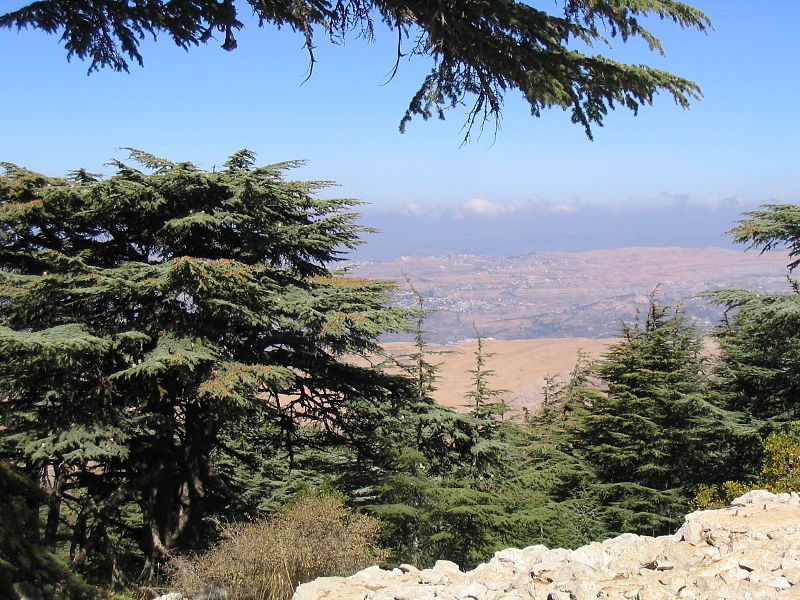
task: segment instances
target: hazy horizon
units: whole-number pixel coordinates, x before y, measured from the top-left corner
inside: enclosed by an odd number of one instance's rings
[[[380,230],[363,236],[365,243],[345,255],[348,261],[385,261],[407,256],[438,256],[464,254],[509,257],[544,251],[586,251],[640,246],[701,248],[718,247],[745,250],[744,246],[734,244],[726,233],[745,212],[758,207],[736,198],[721,199],[701,204],[673,198],[657,203],[643,204],[591,205],[578,203],[558,204],[535,199],[525,203],[497,203],[477,198],[460,205],[431,208],[413,204],[393,209],[383,209],[367,206],[362,208],[361,223]]]

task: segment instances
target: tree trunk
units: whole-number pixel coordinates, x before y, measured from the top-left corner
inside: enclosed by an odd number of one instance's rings
[[[196,549],[202,539],[202,530],[206,509],[206,486],[213,475],[210,471],[209,462],[210,450],[213,446],[214,433],[211,425],[189,405],[186,411],[182,443],[178,442],[172,431],[162,433],[161,437],[148,448],[148,455],[156,457],[155,464],[142,463],[143,468],[149,469],[143,480],[147,482],[142,490],[143,538],[146,556],[146,562],[141,578],[146,582],[152,581],[159,569],[160,564],[176,550]]]

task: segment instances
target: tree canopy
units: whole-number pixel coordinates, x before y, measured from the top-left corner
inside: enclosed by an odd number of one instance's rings
[[[284,175],[295,163],[256,167],[252,152],[241,150],[212,172],[131,149],[131,161],[115,161],[116,173],[104,180],[81,169],[64,178],[48,177],[5,162],[0,182],[0,506],[7,514],[0,521],[0,594],[22,580],[36,581],[44,593],[76,599],[91,596],[93,585],[153,584],[165,559],[210,548],[228,520],[267,514],[307,493],[328,492],[380,519],[389,562],[426,566],[443,557],[471,567],[501,547],[537,544],[571,547],[629,529],[650,534],[673,528],[692,496],[714,499],[723,480],[753,478],[786,489],[796,485],[797,434],[773,434],[761,450],[757,434],[775,432],[798,419],[798,283],[783,295],[724,289],[711,295],[733,310],[719,329],[720,360],[703,355],[701,335],[678,307],[661,306],[653,295],[646,313],[622,328],[619,340],[594,364],[582,356],[565,382],[548,378],[542,410],[520,422],[503,417],[480,335],[466,413],[457,413],[433,403],[437,367],[424,337],[424,304],[411,311],[387,305],[390,283],[352,278],[331,269],[342,252],[360,241],[353,200],[319,197],[327,182],[290,181]],[[797,212],[781,204],[750,213],[734,230],[739,239],[767,249],[786,244],[797,257]],[[380,333],[412,330],[415,351],[397,360],[379,353]]]
[[[737,415],[717,407],[708,395],[700,333],[689,323],[680,307],[661,306],[653,295],[646,316],[623,326],[619,342],[612,344],[595,370],[607,390],[588,398],[587,407],[572,430],[573,442],[579,453],[593,468],[598,480],[592,484],[602,501],[602,513],[611,532],[635,531],[651,533],[669,530],[681,516],[694,487],[699,483],[713,481],[731,464],[727,441],[738,427]]]
[[[797,334],[800,323],[800,283],[791,276],[800,262],[800,207],[789,204],[771,204],[744,213],[744,218],[728,233],[737,241],[762,252],[786,248],[789,258],[786,293],[771,294],[739,289],[727,289],[706,293],[716,302],[727,307],[726,319],[716,331],[722,352],[718,374],[729,405],[748,414],[765,434],[798,418],[800,411],[797,400],[800,392],[800,338]]]
[[[220,35],[223,49],[232,50],[237,47],[236,33],[246,25],[242,12],[252,11],[259,26],[286,26],[303,35],[313,68],[315,44],[321,34],[337,43],[353,33],[372,39],[379,28],[387,27],[397,36],[397,64],[404,55],[428,56],[434,64],[410,103],[400,125],[401,131],[413,116],[444,118],[445,110],[464,104],[468,105],[468,125],[499,116],[505,93],[513,89],[522,93],[535,117],[552,106],[568,111],[573,122],[583,127],[591,139],[593,126],[601,126],[608,111],[620,105],[636,113],[641,106],[650,104],[661,91],[684,107],[701,95],[698,85],[679,76],[645,65],[624,64],[592,51],[595,45],[610,46],[610,38],[641,38],[652,51],[663,52],[661,43],[643,22],[650,16],[671,21],[683,28],[706,30],[711,24],[706,14],[676,0],[564,0],[561,12],[553,13],[541,2],[455,0],[446,4],[432,0],[346,0],[342,1],[314,0],[291,2],[284,0],[139,0],[127,3],[116,0],[38,0],[0,16],[0,27],[32,27],[59,34],[69,56],[89,60],[89,72],[104,67],[127,71],[131,61],[144,64],[139,42],[146,37],[167,36],[184,49],[206,43]]]
[[[403,378],[348,364],[341,356],[375,352],[378,334],[405,328],[405,311],[385,306],[390,283],[350,278],[329,270],[341,249],[353,246],[363,228],[355,224],[351,200],[317,198],[325,182],[286,181],[282,175],[294,162],[255,168],[251,152],[240,151],[213,173],[132,150],[137,167],[118,161],[116,175],[102,181],[81,170],[70,179],[47,177],[7,163],[0,181],[0,418],[0,456],[43,484],[49,495],[44,535],[49,542],[66,535],[73,565],[118,581],[143,565],[130,565],[131,556],[145,556],[145,574],[174,549],[202,546],[213,514],[230,514],[243,505],[239,482],[266,475],[278,458],[285,472],[272,471],[273,478],[282,478],[303,447],[323,448],[328,441],[357,448],[404,398]],[[248,472],[247,478],[237,477],[237,468]]]
[[[788,265],[789,270],[793,271],[800,263],[800,210],[800,206],[792,204],[768,204],[763,206],[758,210],[746,211],[742,220],[728,232],[737,243],[748,244],[750,248],[760,249],[761,253],[774,249],[783,247],[787,248],[792,261]]]

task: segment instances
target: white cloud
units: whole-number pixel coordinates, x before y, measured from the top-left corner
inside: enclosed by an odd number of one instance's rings
[[[739,209],[745,205],[745,202],[743,198],[739,196],[733,197],[715,197],[709,198],[706,202],[707,207],[715,211],[724,208],[732,208]]]
[[[556,203],[536,197],[525,200],[504,203],[481,198],[474,198],[455,206],[435,205],[419,202],[409,202],[392,210],[407,216],[419,218],[433,218],[446,216],[459,218],[472,217],[497,217],[532,211],[559,214],[574,214],[580,206],[574,202],[566,203]]]
[[[401,212],[408,215],[417,216],[424,216],[429,213],[426,208],[420,204],[415,202],[411,202],[403,205]]]
[[[516,204],[503,204],[480,198],[474,198],[462,204],[460,208],[464,212],[476,215],[489,216],[512,213],[518,211],[520,206]]]

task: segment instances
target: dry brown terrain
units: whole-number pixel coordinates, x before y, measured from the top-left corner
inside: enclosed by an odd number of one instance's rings
[[[775,251],[764,254],[718,248],[655,248],[640,247],[582,252],[540,252],[512,258],[483,256],[407,257],[387,262],[353,263],[351,272],[356,276],[399,281],[398,303],[413,307],[414,299],[404,283],[404,274],[409,277],[433,311],[425,325],[432,341],[445,343],[474,338],[474,322],[482,335],[505,340],[556,337],[578,337],[607,338],[616,335],[623,320],[629,320],[647,303],[650,292],[659,285],[662,301],[669,303],[681,302],[700,326],[710,328],[718,319],[721,311],[696,295],[702,291],[725,288],[743,288],[757,291],[789,292],[785,276],[788,259],[785,253]]]
[[[775,252],[764,254],[717,248],[625,248],[576,253],[542,252],[511,258],[479,256],[407,257],[393,261],[353,264],[352,273],[357,276],[398,280],[397,304],[415,306],[416,300],[405,284],[404,277],[408,275],[432,311],[424,325],[429,341],[447,344],[431,348],[453,352],[435,358],[443,363],[436,400],[451,407],[462,407],[470,387],[470,369],[474,369],[474,340],[476,326],[482,336],[499,339],[487,340],[486,351],[497,354],[489,360],[488,367],[496,372],[491,387],[508,390],[504,397],[514,410],[535,409],[541,401],[544,378],[549,375],[564,376],[573,368],[579,348],[598,358],[624,322],[635,318],[636,311],[646,307],[650,292],[659,285],[661,302],[682,303],[699,326],[710,330],[721,311],[695,295],[705,290],[735,287],[768,292],[787,292],[786,274],[787,254]],[[396,356],[412,351],[411,343],[386,339],[385,347]]]
[[[545,377],[553,375],[564,377],[573,369],[580,348],[594,358],[600,357],[612,339],[571,338],[551,338],[524,340],[485,340],[484,351],[496,354],[487,359],[486,367],[496,372],[489,382],[491,388],[508,390],[503,396],[514,412],[521,412],[524,407],[534,411],[540,403]],[[475,358],[476,342],[470,341],[456,344],[440,345],[431,345],[430,349],[434,351],[444,350],[449,353],[430,357],[430,362],[442,362],[437,392],[433,396],[439,403],[456,408],[464,407],[466,394],[470,389],[470,369],[475,369]],[[406,342],[391,342],[383,345],[392,355],[399,356],[413,351],[413,344]]]

